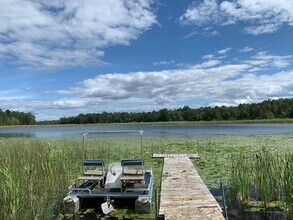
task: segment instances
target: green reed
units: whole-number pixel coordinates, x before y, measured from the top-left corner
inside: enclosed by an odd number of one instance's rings
[[[32,139],[17,139],[13,140],[1,140],[0,145],[0,149],[1,153],[0,158],[0,196],[1,202],[0,219],[52,219],[61,208],[60,204],[69,182],[73,181],[76,178],[70,170],[78,168],[74,161],[75,151],[74,143],[67,140],[63,140],[59,147],[55,147],[52,141]]]
[[[23,138],[0,139],[0,219],[56,219],[62,211],[62,200],[67,192],[67,187],[75,182],[82,171],[81,161],[84,153],[86,158],[94,158],[103,159],[108,163],[127,158],[140,158],[140,140],[123,138],[115,139],[106,138],[92,139],[87,140],[85,149],[83,149],[81,138],[46,139]],[[163,159],[152,159],[152,153],[195,153],[199,152],[201,159],[193,161],[197,169],[204,181],[210,189],[218,189],[221,181],[230,187],[229,194],[230,198],[248,206],[255,201],[261,201],[261,206],[265,208],[272,204],[285,206],[288,216],[292,216],[293,205],[292,168],[293,164],[292,153],[293,139],[288,136],[276,136],[259,137],[231,136],[200,138],[198,147],[198,139],[187,138],[183,139],[171,138],[144,138],[144,158],[147,168],[152,167],[155,175],[155,188],[159,187],[163,162]],[[154,219],[154,212],[150,215],[137,215],[128,211],[115,211],[115,216],[128,217],[136,219]],[[216,199],[221,202],[221,198]]]
[[[269,207],[275,207],[277,206],[286,207],[287,215],[288,219],[292,218],[292,213],[293,209],[292,202],[292,176],[293,170],[292,161],[293,156],[292,151],[289,147],[285,148],[266,145],[266,146],[257,147],[245,154],[238,155],[235,159],[234,165],[231,172],[230,185],[232,197],[237,200],[246,207],[248,207],[259,202],[261,208],[265,209]]]
[[[66,195],[68,186],[76,182],[78,177],[82,172],[82,163],[83,153],[85,153],[85,158],[100,158],[105,160],[107,164],[114,161],[119,161],[126,158],[136,158],[140,157],[140,140],[124,139],[89,139],[84,150],[82,143],[82,139],[70,139],[66,138],[58,139],[41,139],[18,138],[14,139],[0,139],[0,203],[1,207],[0,212],[0,219],[56,219],[59,213],[62,213],[62,199]],[[146,166],[150,167],[154,166],[154,171],[158,176],[159,170],[157,167],[163,165],[152,160],[151,148],[149,143],[145,150],[146,154],[145,156]]]
[[[284,174],[283,179],[284,183],[285,195],[285,201],[288,215],[287,213],[288,220],[289,219],[293,219],[293,154],[291,153],[286,155],[284,160],[282,160],[283,165],[285,169],[284,170]]]

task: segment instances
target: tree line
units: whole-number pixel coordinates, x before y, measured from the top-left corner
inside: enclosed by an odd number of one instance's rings
[[[183,108],[175,109],[171,110],[166,108],[160,109],[159,111],[143,112],[115,112],[113,113],[109,112],[82,114],[76,116],[68,117],[63,117],[58,120],[40,122],[40,124],[83,124],[106,123],[118,123],[141,122],[156,122],[179,121],[202,121],[225,120],[242,120],[265,119],[272,119],[293,118],[293,98],[289,99],[268,100],[255,104],[241,104],[236,107],[219,106],[213,107],[204,107],[193,109],[188,106],[184,106]]]
[[[36,124],[36,120],[35,116],[31,113],[20,112],[16,111],[9,111],[11,110],[2,111],[2,109],[0,109],[0,125],[31,125]]]

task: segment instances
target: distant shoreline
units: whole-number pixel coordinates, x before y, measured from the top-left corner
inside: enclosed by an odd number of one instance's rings
[[[248,120],[233,120],[211,121],[179,121],[157,122],[142,122],[120,123],[108,123],[86,124],[62,124],[40,125],[20,125],[4,126],[0,126],[0,128],[9,128],[38,127],[62,127],[87,126],[126,126],[124,125],[131,126],[141,125],[162,126],[168,126],[172,125],[177,126],[208,125],[223,125],[228,124],[226,125],[235,124],[289,124],[293,123],[293,118],[289,118],[291,119],[270,119]]]

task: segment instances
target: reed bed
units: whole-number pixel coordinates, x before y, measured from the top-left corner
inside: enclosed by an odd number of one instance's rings
[[[0,140],[0,204],[0,219],[57,219],[59,214],[62,213],[62,200],[66,194],[68,186],[76,182],[82,171],[81,162],[84,155],[86,159],[94,158],[102,158],[108,163],[126,158],[136,158],[140,157],[140,140],[122,139],[89,139],[84,150],[82,143],[82,139],[66,139],[68,138],[57,139],[13,138],[15,139],[4,139]],[[146,166],[160,167],[161,163],[155,162],[151,164],[151,150],[146,148]],[[146,216],[137,216],[133,214],[138,219],[139,217],[154,219],[154,214]],[[158,175],[160,169],[154,169],[156,170]]]
[[[292,188],[293,180],[293,153],[292,149],[286,148],[278,148],[271,146],[262,146],[246,154],[242,154],[238,155],[234,158],[230,181],[231,195],[231,201],[239,201],[244,207],[257,206],[263,210],[276,207],[283,208],[287,213],[287,219],[293,219],[293,186]]]
[[[288,219],[292,218],[293,202],[292,196],[293,188],[293,158],[292,153],[293,139],[287,135],[257,137],[233,136],[212,137],[197,139],[187,138],[183,139],[173,138],[166,139],[158,138],[145,138],[144,143],[144,159],[147,167],[152,167],[155,175],[155,188],[159,188],[163,159],[152,159],[152,153],[200,153],[201,160],[193,160],[196,168],[211,191],[219,188],[221,180],[228,189],[230,201],[236,201],[247,206],[259,201],[259,206],[265,209],[273,205],[283,207],[287,212]],[[123,138],[116,139],[106,138],[88,139],[85,151],[82,146],[82,139],[76,138],[46,139],[24,138],[14,138],[12,139],[0,139],[0,219],[56,219],[62,211],[62,199],[66,195],[68,186],[74,183],[82,172],[81,160],[84,152],[86,158],[102,158],[108,163],[126,158],[135,158],[140,157],[140,140]],[[124,217],[135,219],[154,219],[154,212],[149,215],[139,215],[127,210],[123,210],[112,213],[120,219]],[[216,197],[220,203],[221,198]]]

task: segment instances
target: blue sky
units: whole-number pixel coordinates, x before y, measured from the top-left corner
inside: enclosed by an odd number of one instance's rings
[[[258,102],[267,99],[293,97],[293,0],[198,0],[194,1],[190,0],[89,0],[85,1],[53,0],[49,1],[41,0],[1,0],[0,5],[0,108],[34,113],[38,120],[57,119],[61,117],[87,113],[107,111],[150,111],[165,108],[178,108],[187,105],[194,108],[202,106],[229,105]]]

